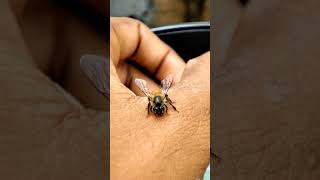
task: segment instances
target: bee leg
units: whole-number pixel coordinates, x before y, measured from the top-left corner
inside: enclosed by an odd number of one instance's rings
[[[173,107],[175,111],[179,112],[174,105],[170,102],[168,103]]]
[[[150,113],[150,105],[151,105],[149,100],[148,105],[148,116]]]
[[[166,98],[169,103],[174,104],[176,102],[174,102],[170,99],[168,95],[166,95]]]
[[[166,112],[167,113],[168,112],[168,108],[166,104],[164,104]]]
[[[166,93],[165,97],[168,103],[173,107],[175,111],[179,112],[173,104],[174,102],[170,99],[168,95]]]
[[[172,104],[174,104],[176,102],[172,101],[167,95],[168,101]]]

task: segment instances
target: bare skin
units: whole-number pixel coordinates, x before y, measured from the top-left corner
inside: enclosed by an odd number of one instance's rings
[[[111,18],[111,37],[110,52],[111,56],[110,79],[112,85],[110,91],[111,96],[110,101],[110,116],[111,120],[110,125],[111,133],[110,153],[111,159],[111,178],[118,179],[150,179],[151,177],[157,179],[194,179],[197,177],[201,177],[209,160],[209,152],[210,100],[210,93],[209,95],[210,83],[209,78],[210,52],[190,61],[186,64],[175,52],[162,42],[144,25],[134,20],[125,18]],[[135,78],[139,78],[147,80],[151,90],[157,87],[156,83],[140,72],[124,63],[125,58],[129,58],[139,63],[153,73],[157,68],[157,78],[162,79],[168,75],[173,74],[175,78],[175,83],[169,91],[169,95],[175,103],[179,113],[169,108],[168,115],[161,117],[150,116],[146,119],[148,101],[146,97],[139,97],[144,95],[133,82]],[[129,158],[128,149],[132,150]]]
[[[219,140],[212,142],[216,151],[223,159],[220,165],[211,167],[215,169],[213,179],[226,180],[254,180],[261,179],[302,180],[306,179],[313,180],[319,179],[320,175],[319,160],[320,154],[319,91],[320,87],[319,80],[320,52],[318,47],[320,26],[318,22],[319,12],[319,1],[314,0],[300,1],[263,1],[249,1],[249,5],[244,9],[242,17],[239,13],[239,20],[232,36],[230,45],[227,50],[226,59],[219,59],[215,71],[218,76],[215,81],[215,101],[217,106],[214,124],[213,139]],[[223,12],[227,10],[221,7],[215,6]],[[220,32],[227,31],[228,26]],[[218,37],[223,35],[219,32]]]
[[[0,163],[0,173],[3,179],[86,179],[105,179],[107,167],[103,166],[106,162],[106,123],[105,100],[80,72],[79,59],[81,55],[88,52],[100,55],[105,55],[105,38],[79,19],[63,10],[57,10],[44,0],[42,8],[47,7],[47,11],[37,11],[37,1],[9,1],[0,1],[0,40],[0,55],[1,63],[0,80],[3,84],[0,89],[1,103],[0,113],[1,121],[1,143],[6,145],[0,151],[3,163]],[[169,92],[180,111],[179,116],[169,109],[167,113],[171,114],[161,121],[153,119],[145,119],[147,99],[134,95],[139,93],[133,88],[126,88],[118,77],[125,79],[128,75],[117,66],[117,70],[111,69],[111,130],[111,175],[115,178],[119,177],[147,179],[153,174],[156,179],[187,179],[201,176],[209,160],[209,52],[186,65],[177,55],[168,55],[176,68],[171,65],[159,70],[159,78],[168,73],[174,73],[178,81]],[[129,57],[125,51],[134,52],[138,44],[126,38],[132,47],[121,47],[121,52],[117,58],[117,49],[111,51],[112,62],[121,64],[120,57]],[[56,77],[63,80],[58,84],[54,83],[50,78]],[[161,42],[156,42],[155,47],[161,52]],[[137,53],[137,59],[144,60],[145,55]],[[187,81],[192,85],[196,86],[193,90],[188,87]],[[131,30],[123,32],[129,34],[136,31]],[[152,55],[153,59],[157,59],[157,55]],[[136,52],[147,52],[142,49]],[[61,25],[54,22],[60,22],[63,18]],[[140,43],[141,48],[145,47]]]
[[[44,179],[60,179],[64,180],[75,179],[105,179],[106,173],[103,165],[106,161],[106,138],[105,123],[106,112],[95,110],[102,106],[103,98],[93,87],[80,76],[80,72],[74,67],[79,67],[79,58],[82,53],[89,51],[98,54],[103,54],[106,49],[103,45],[105,41],[101,37],[78,18],[65,11],[59,11],[51,6],[48,2],[42,0],[40,8],[37,1],[10,1],[10,5],[7,1],[0,1],[0,80],[1,84],[0,93],[1,146],[0,151],[1,156],[0,171],[1,179],[33,179],[37,180]],[[58,65],[56,73],[65,79],[64,83],[56,84],[50,78],[48,68]],[[60,86],[77,88],[71,84],[76,80],[80,90],[85,90],[77,93],[70,93]],[[62,62],[70,63],[64,69],[58,66]],[[60,15],[64,17],[62,22],[59,26],[55,26],[56,19],[61,22]],[[89,98],[80,101],[80,97],[87,97],[90,93]],[[60,31],[58,36],[55,31],[56,27]],[[95,108],[88,108],[82,103]],[[43,7],[47,11],[40,11]],[[89,44],[79,42],[90,42]],[[79,30],[74,33],[74,29]],[[51,55],[60,55],[55,57]]]

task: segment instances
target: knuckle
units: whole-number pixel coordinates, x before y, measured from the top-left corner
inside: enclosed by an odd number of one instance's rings
[[[123,26],[137,27],[141,25],[144,25],[142,21],[128,17],[118,17],[116,18],[112,18],[110,21],[112,25],[113,26],[117,27],[120,26],[125,25]]]
[[[127,17],[123,17],[122,22],[129,25],[137,26],[143,24],[141,21],[133,18]]]

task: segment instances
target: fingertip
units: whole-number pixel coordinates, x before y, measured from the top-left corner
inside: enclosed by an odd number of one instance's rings
[[[165,78],[170,74],[173,74],[174,78],[173,82],[179,82],[181,78],[181,73],[185,67],[186,63],[185,62],[174,50],[170,50],[170,52],[167,56],[163,57],[163,62],[158,65],[159,66],[157,71],[156,72],[156,77],[160,80],[164,79]]]
[[[195,58],[191,59],[188,61],[181,77],[183,78],[181,79],[186,79],[200,81],[206,81],[206,83],[209,78],[210,80],[210,52],[207,52]]]

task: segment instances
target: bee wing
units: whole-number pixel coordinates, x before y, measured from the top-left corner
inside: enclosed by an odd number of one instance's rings
[[[107,71],[107,58],[99,57],[101,56],[91,55],[85,55],[80,58],[80,66],[85,75],[96,88],[102,94],[107,97],[109,89],[107,85],[108,85],[109,74]]]
[[[166,77],[166,78],[161,81],[161,86],[162,86],[161,90],[162,88],[162,92],[165,96],[167,94],[169,89],[171,86],[173,79],[173,75],[171,74]]]
[[[151,96],[151,94],[148,88],[147,83],[145,80],[141,79],[135,79],[135,82],[136,84],[139,88],[146,96],[150,98]]]

